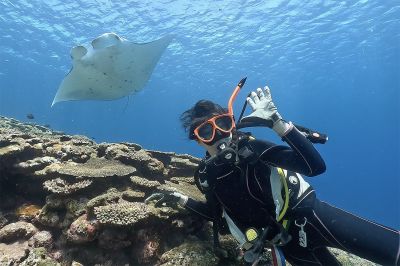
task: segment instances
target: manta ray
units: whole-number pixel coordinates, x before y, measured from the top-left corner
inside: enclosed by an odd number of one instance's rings
[[[166,36],[154,41],[146,43],[136,43],[130,42],[120,37],[114,33],[105,33],[95,39],[86,47],[82,45],[76,46],[71,49],[72,67],[61,83],[52,103],[52,106],[56,103],[64,101],[81,100],[111,100],[118,99],[140,90],[145,86],[162,54],[172,40],[172,36]]]

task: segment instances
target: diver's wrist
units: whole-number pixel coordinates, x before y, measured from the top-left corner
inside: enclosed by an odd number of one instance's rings
[[[182,194],[177,192],[174,192],[173,195],[179,198],[178,203],[181,207],[185,207],[186,204],[188,200],[188,196]]]
[[[274,122],[272,129],[281,137],[285,136],[287,133],[288,132],[293,128],[293,125],[290,121],[289,123],[285,121],[282,119],[275,121]]]
[[[183,196],[179,199],[178,203],[181,207],[185,207],[188,200],[188,196],[182,195]]]
[[[275,113],[271,115],[271,120],[272,120],[274,124],[280,120],[282,120],[282,116],[277,112],[275,112]]]

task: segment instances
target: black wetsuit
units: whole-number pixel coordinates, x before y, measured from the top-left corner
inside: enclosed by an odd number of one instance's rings
[[[244,141],[239,141],[239,150],[244,147],[250,148],[254,156],[247,160],[243,159],[239,165],[225,164],[199,165],[198,176],[201,189],[206,194],[207,202],[200,202],[189,198],[185,207],[197,213],[210,220],[216,221],[215,204],[223,208],[239,229],[243,231],[247,228],[252,227],[258,228],[275,227],[271,219],[276,218],[276,205],[272,196],[271,172],[274,167],[279,167],[287,170],[287,182],[289,189],[289,206],[283,218],[289,221],[287,231],[293,239],[282,248],[286,258],[292,265],[340,265],[334,256],[328,251],[326,247],[335,247],[383,265],[399,265],[399,231],[378,224],[356,216],[318,200],[312,187],[305,182],[298,173],[308,176],[319,175],[325,171],[324,161],[312,145],[294,126],[282,139],[291,147],[248,138]],[[299,228],[296,224],[305,224],[303,228],[307,236],[307,248],[299,245]]]

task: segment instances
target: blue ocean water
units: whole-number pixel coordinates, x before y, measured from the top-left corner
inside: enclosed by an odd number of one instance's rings
[[[248,91],[269,84],[276,105],[285,119],[329,134],[328,144],[316,146],[327,163],[327,171],[323,175],[306,179],[316,188],[319,198],[358,215],[398,229],[400,224],[400,3],[396,1],[362,0],[356,1],[290,1],[286,0],[266,1],[173,1],[169,0],[151,1],[84,0],[80,1],[38,0],[0,0],[0,115],[50,126],[65,133],[86,135],[100,142],[136,142],[144,148],[203,156],[203,149],[188,140],[179,123],[179,115],[200,99],[211,99],[225,106],[234,87],[242,77],[247,76],[248,80],[235,105],[237,116]],[[115,101],[83,101],[58,103],[51,109],[51,103],[60,83],[71,67],[70,50],[73,46],[88,42],[105,32],[114,32],[132,42],[148,42],[173,33],[175,38],[163,55],[146,87],[135,95]],[[269,129],[252,130],[256,137],[281,142]],[[28,113],[34,114],[35,120],[27,120]]]

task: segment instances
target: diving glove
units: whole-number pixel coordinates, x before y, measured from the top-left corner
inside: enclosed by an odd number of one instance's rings
[[[185,206],[188,199],[188,197],[178,192],[157,192],[159,193],[154,193],[144,200],[147,205],[151,200],[156,200],[155,207],[160,207],[165,203],[168,205],[179,203],[178,204],[183,207]]]
[[[246,100],[252,109],[252,113],[250,115],[243,117],[240,121],[240,123],[254,123],[258,125],[266,126],[273,129],[279,136],[283,136],[289,130],[291,126],[286,122],[282,118],[282,117],[278,112],[276,107],[272,100],[270,90],[268,86],[264,86],[264,91],[260,88],[257,89],[257,93],[253,91]]]

